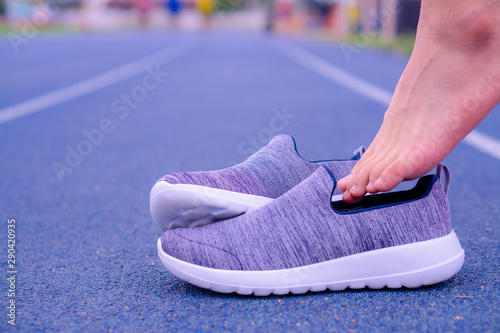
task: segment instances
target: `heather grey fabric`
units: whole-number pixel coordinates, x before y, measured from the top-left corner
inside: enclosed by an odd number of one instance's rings
[[[363,209],[339,213],[333,209],[330,198],[336,183],[328,169],[322,167],[304,181],[282,196],[256,211],[214,224],[196,228],[177,229],[165,232],[161,240],[163,250],[170,255],[184,261],[211,268],[231,270],[271,270],[291,268],[322,262],[362,252],[427,240],[448,235],[451,231],[450,213],[447,198],[436,175],[422,177],[414,190],[377,195],[366,198],[357,206]]]
[[[305,179],[322,165],[328,166],[338,180],[348,175],[360,157],[362,151],[357,153],[351,160],[342,160],[315,162],[309,162],[305,160],[297,153],[294,140],[291,136],[282,134],[274,137],[269,144],[251,156],[244,162],[235,166],[221,170],[201,172],[182,172],[164,176],[158,181],[165,181],[172,184],[191,184],[268,197],[274,199],[282,195]],[[339,190],[334,194],[341,194]]]

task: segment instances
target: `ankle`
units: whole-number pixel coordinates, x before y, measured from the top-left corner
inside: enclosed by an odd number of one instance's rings
[[[461,47],[476,55],[479,53],[496,51],[500,50],[500,35],[497,30],[498,20],[491,12],[488,12],[488,7],[484,7],[476,12],[474,16],[470,14],[460,18],[456,21],[457,42],[457,46]]]
[[[446,1],[441,2],[423,3],[421,19],[419,26],[419,30],[424,38],[436,44],[436,46],[444,46],[444,50],[455,53],[477,57],[479,55],[494,52],[498,54],[500,51],[500,33],[497,28],[500,23],[500,4],[496,2],[489,2],[481,0],[479,1],[465,1],[461,3]]]

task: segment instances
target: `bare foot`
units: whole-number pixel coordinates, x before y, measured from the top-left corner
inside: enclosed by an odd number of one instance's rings
[[[401,181],[415,179],[430,171],[451,152],[469,132],[473,130],[500,101],[500,28],[500,1],[474,0],[459,1],[445,0],[437,1],[423,0],[420,19],[414,51],[404,72],[399,81],[390,105],[385,114],[382,125],[373,142],[349,175],[338,182],[339,189],[344,192],[343,198],[346,203],[356,203],[368,192],[373,193],[394,189]]]

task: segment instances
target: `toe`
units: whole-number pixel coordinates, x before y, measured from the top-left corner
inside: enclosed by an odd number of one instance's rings
[[[355,203],[361,200],[362,197],[367,193],[366,186],[368,182],[368,175],[365,168],[361,168],[357,173],[352,175],[348,182],[346,186],[346,190],[344,191],[345,197],[344,195],[343,200],[347,203]]]
[[[347,188],[347,185],[350,179],[353,177],[352,174],[345,177],[338,181],[337,185],[338,189],[342,192],[345,192]]]
[[[378,191],[376,187],[373,182],[370,181],[366,187],[366,191],[369,193],[374,194],[374,193],[378,193]]]
[[[401,168],[401,164],[396,160],[390,164],[383,170],[378,178],[374,183],[375,190],[382,192],[389,191],[393,189],[405,179],[404,173],[403,173]]]
[[[354,204],[360,201],[361,199],[362,198],[358,198],[352,197],[349,191],[347,191],[343,193],[342,198],[344,202],[350,204]]]
[[[366,191],[366,185],[363,186],[363,185],[358,186],[356,183],[349,191],[351,197],[356,198],[360,198],[364,196],[367,192]]]

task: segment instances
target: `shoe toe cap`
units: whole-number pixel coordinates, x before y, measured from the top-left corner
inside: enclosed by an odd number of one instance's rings
[[[192,240],[189,236],[189,231],[194,231],[194,229],[176,229],[165,232],[161,239],[162,250],[167,254],[180,260],[204,267],[217,269],[230,270],[242,270],[243,268],[238,258],[233,254],[222,248],[219,248],[215,245],[196,240]]]

